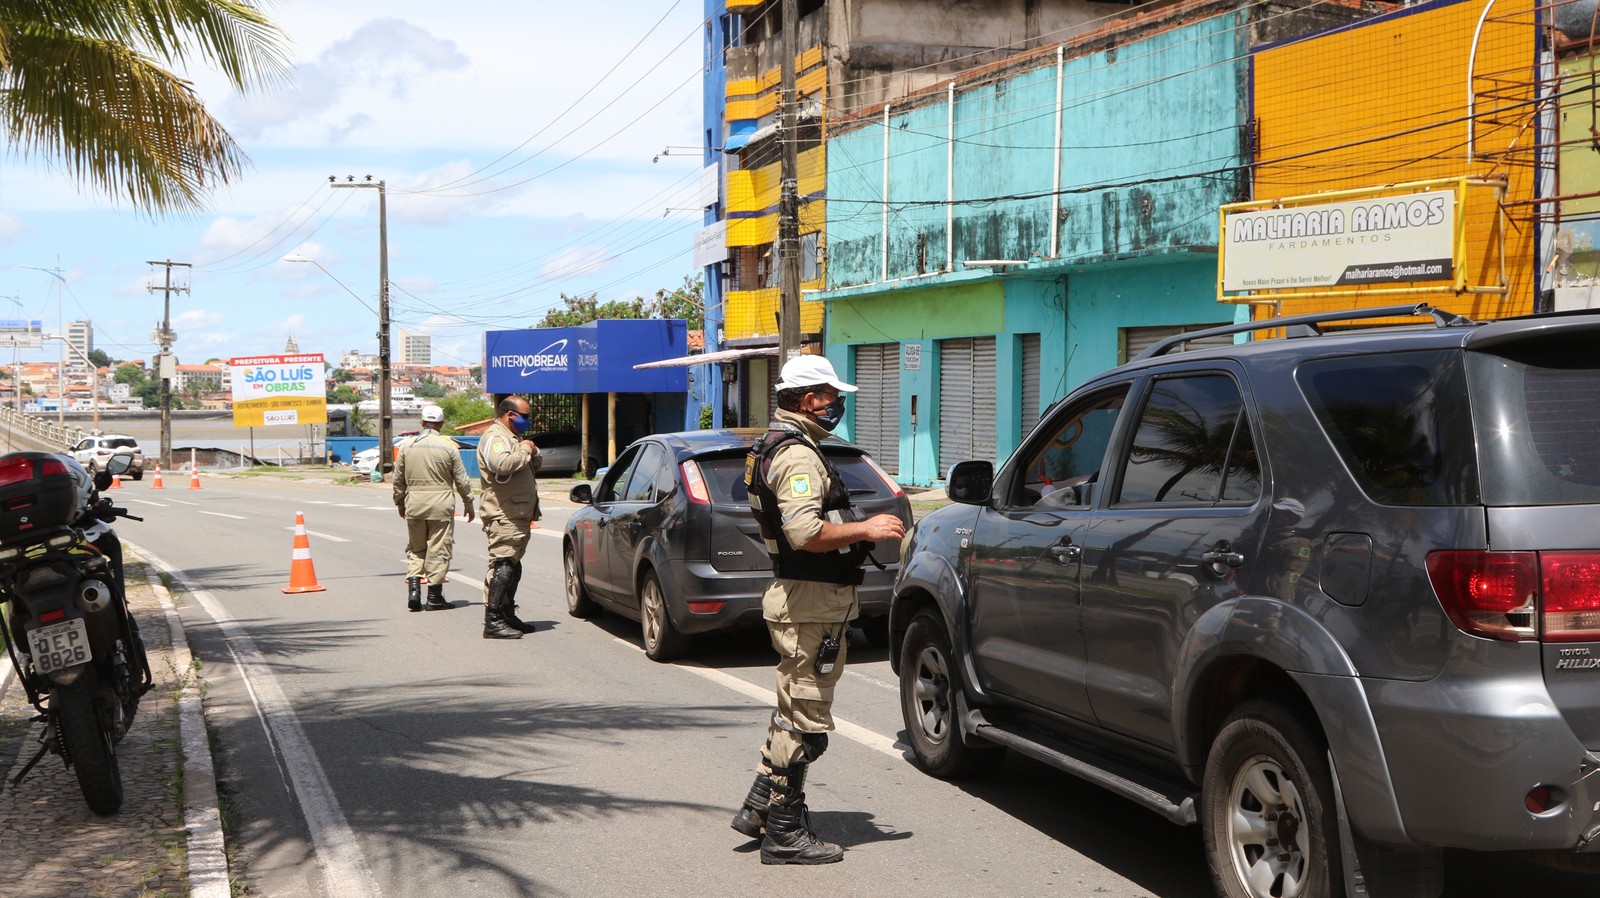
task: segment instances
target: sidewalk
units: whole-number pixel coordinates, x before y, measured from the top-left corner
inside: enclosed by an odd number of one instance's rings
[[[107,818],[88,811],[73,775],[57,755],[47,754],[18,786],[10,782],[38,749],[41,729],[8,660],[0,660],[0,795],[0,879],[7,898],[180,898],[191,894],[227,896],[226,869],[221,856],[221,836],[207,822],[218,820],[209,746],[199,723],[198,694],[181,626],[164,587],[149,579],[155,572],[129,551],[126,567],[130,603],[147,647],[155,685],[142,700],[132,727],[116,749],[126,797],[121,811]],[[197,839],[187,837],[191,826]]]

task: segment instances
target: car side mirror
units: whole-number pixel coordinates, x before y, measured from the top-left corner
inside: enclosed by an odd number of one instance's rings
[[[105,469],[109,474],[118,475],[126,473],[132,466],[132,456],[125,453],[115,453],[106,462]]]
[[[582,483],[573,487],[569,493],[569,500],[576,504],[585,505],[593,505],[593,496],[592,485],[588,483]]]
[[[952,501],[968,504],[984,504],[991,498],[993,489],[994,467],[992,462],[985,460],[971,460],[958,463],[952,466],[946,479],[946,494]]]

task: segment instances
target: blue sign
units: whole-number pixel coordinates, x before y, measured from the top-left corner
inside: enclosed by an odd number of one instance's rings
[[[634,364],[684,356],[687,352],[687,325],[682,319],[605,319],[575,327],[486,332],[484,339],[484,371],[486,387],[490,393],[555,394],[627,392],[637,393],[684,392],[687,388],[687,371],[683,368],[633,369]]]

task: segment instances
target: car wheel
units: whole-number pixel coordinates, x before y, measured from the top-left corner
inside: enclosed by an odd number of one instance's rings
[[[574,549],[569,545],[564,551],[564,565],[567,605],[570,616],[581,619],[589,619],[599,612],[599,607],[588,595],[583,585],[577,566]]]
[[[652,571],[647,571],[642,579],[639,595],[641,624],[645,653],[652,661],[667,662],[682,656],[688,648],[687,638],[675,630],[666,606],[666,598],[656,574]]]
[[[1005,748],[996,746],[974,746],[965,744],[956,717],[956,694],[959,684],[943,622],[931,611],[922,611],[913,619],[900,650],[900,692],[903,717],[909,741],[918,764],[929,773],[942,778],[956,778],[979,775],[993,770],[1004,758]]]
[[[137,469],[132,472],[132,478],[136,481],[141,481],[143,477],[143,469]]]
[[[1220,729],[1207,759],[1202,789],[1202,823],[1205,848],[1217,894],[1229,898],[1333,898],[1345,895],[1331,776],[1326,759],[1327,748],[1319,730],[1307,722],[1309,712],[1296,712],[1276,702],[1254,701],[1241,706]]]

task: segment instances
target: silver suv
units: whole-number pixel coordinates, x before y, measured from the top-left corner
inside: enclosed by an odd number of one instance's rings
[[[129,473],[134,480],[142,480],[144,469],[144,456],[137,442],[133,437],[123,434],[101,434],[86,437],[70,449],[69,453],[92,474],[105,468],[106,462],[113,454],[123,453],[132,455]]]
[[[1476,322],[1420,305],[1301,316],[1181,335],[1090,381],[1050,408],[1010,460],[960,462],[947,476],[951,505],[925,516],[908,536],[891,610],[890,635],[910,745],[923,769],[946,778],[990,770],[1007,748],[1083,777],[1184,824],[1200,825],[1217,895],[1240,898],[1440,894],[1442,848],[1516,852],[1575,870],[1600,870],[1600,319],[1585,313]],[[1282,327],[1288,337],[1172,354],[1184,341]],[[1431,315],[1431,325],[1322,331],[1332,321]]]

